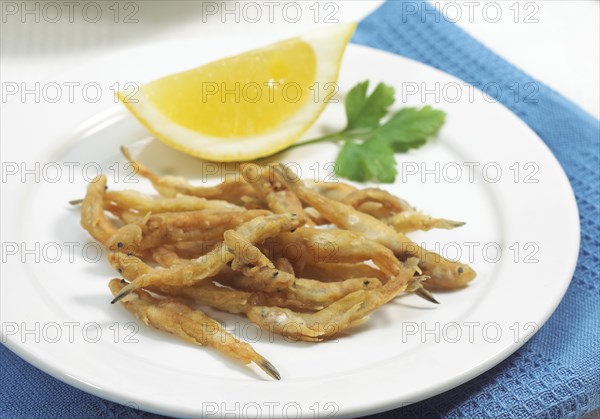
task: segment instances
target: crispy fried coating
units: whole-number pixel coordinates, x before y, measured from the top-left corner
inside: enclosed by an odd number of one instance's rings
[[[142,228],[143,238],[140,244],[140,249],[154,248],[166,244],[171,244],[181,242],[191,242],[221,240],[225,231],[235,228],[241,224],[262,215],[269,214],[268,211],[261,210],[221,211],[212,209],[195,211],[153,214],[136,223]]]
[[[449,260],[436,253],[425,249],[413,242],[407,237],[370,215],[359,211],[349,205],[328,198],[305,186],[301,180],[296,178],[291,174],[283,166],[273,168],[278,178],[294,191],[299,198],[318,210],[324,217],[340,228],[360,233],[372,240],[382,244],[392,250],[396,256],[402,259],[409,257],[417,257],[420,261],[419,266],[424,274],[432,277],[424,284],[429,290],[441,290],[454,289],[463,287],[477,275],[469,265]]]
[[[274,177],[270,166],[261,166],[254,164],[242,164],[240,167],[240,172],[242,176],[255,190],[257,194],[265,203],[270,210],[277,214],[293,213],[303,218],[306,225],[315,225],[310,217],[304,213],[302,203],[294,193],[279,183],[274,181]]]
[[[349,205],[362,212],[370,215],[393,227],[398,232],[405,233],[416,231],[427,231],[433,229],[451,229],[462,226],[464,222],[455,221],[433,217],[415,209],[412,205],[384,190],[377,188],[370,188],[358,189],[350,185],[339,182],[314,182],[307,185],[326,197]]]
[[[342,281],[346,279],[366,277],[377,278],[383,283],[387,282],[389,277],[379,269],[364,263],[325,262],[320,262],[312,260],[304,264],[304,269],[299,274],[307,278],[316,279],[323,282],[331,282]]]
[[[406,233],[416,231],[428,231],[432,229],[446,229],[448,230],[462,226],[465,224],[464,222],[448,220],[449,219],[434,218],[428,215],[418,211],[406,211],[393,215],[383,221],[392,227],[397,231],[401,233]]]
[[[435,228],[452,229],[465,223],[432,217],[417,210],[406,201],[378,188],[360,188],[341,182],[304,182],[279,163],[267,165],[241,164],[238,178],[210,187],[192,185],[185,178],[158,175],[131,158],[126,148],[122,152],[140,175],[148,179],[160,195],[148,195],[135,190],[107,191],[105,175],[91,182],[81,203],[81,225],[109,250],[107,259],[123,279],[109,282],[114,302],[120,301],[128,311],[147,324],[198,345],[211,347],[245,364],[255,363],[272,378],[280,379],[278,371],[248,344],[237,339],[198,307],[208,307],[225,312],[244,315],[257,325],[294,340],[317,342],[335,337],[366,321],[371,313],[402,293],[413,293],[433,303],[438,303],[428,290],[449,290],[461,288],[475,277],[475,272],[466,264],[446,259],[413,243],[404,233]]]
[[[237,257],[248,255],[247,249],[255,248],[260,254],[260,251],[254,247],[254,243],[258,243],[280,232],[282,228],[294,229],[301,221],[293,214],[287,215],[274,215],[257,217],[239,226],[234,230],[229,230],[223,235],[230,238],[230,244],[223,242],[210,252],[200,257],[167,269],[155,269],[137,278],[123,289],[114,299],[113,303],[117,301],[132,291],[151,286],[190,286],[204,279],[216,275],[227,264]],[[261,253],[260,261],[273,266]]]
[[[104,199],[121,208],[134,209],[141,212],[150,212],[154,213],[190,211],[212,209],[223,210],[240,210],[244,208],[222,200],[211,200],[194,196],[189,196],[181,194],[172,197],[154,196],[142,193],[135,190],[123,190],[121,191],[107,191]]]
[[[81,205],[81,226],[95,239],[99,242],[107,246],[111,237],[116,233],[117,229],[106,217],[104,210],[104,198],[107,180],[105,175],[101,175],[90,182],[88,186],[87,193]]]
[[[206,278],[216,275],[234,256],[229,250],[225,244],[223,243],[207,254],[196,259],[166,269],[162,268],[156,268],[139,276],[133,281],[123,288],[115,297],[112,302],[113,303],[124,297],[131,292],[140,289],[153,286],[191,286]]]
[[[221,280],[224,284],[234,288],[249,291],[273,293],[285,299],[293,300],[303,304],[307,307],[314,309],[319,309],[329,305],[346,295],[358,290],[371,289],[381,286],[381,282],[376,278],[351,278],[336,282],[325,282],[304,278],[298,278],[291,274],[275,269],[264,268],[241,276],[234,276]]]
[[[274,268],[273,264],[266,255],[264,255],[255,245],[264,242],[264,240],[282,233],[295,230],[303,224],[305,220],[292,213],[293,214],[279,214],[268,216],[258,217],[238,227],[237,229],[226,231],[223,236],[224,240],[228,247],[235,255],[232,265],[232,269],[246,272],[255,272],[265,267]]]
[[[321,341],[335,336],[349,328],[360,324],[367,320],[367,316],[372,312],[395,297],[406,289],[415,271],[414,265],[417,261],[406,261],[408,262],[400,274],[389,281],[385,285],[368,290],[361,290],[353,292],[336,301],[332,304],[314,313],[303,313],[295,312],[289,309],[276,307],[254,307],[246,313],[249,319],[263,327],[292,339],[310,341]]]
[[[123,147],[121,149],[123,154],[133,166],[136,174],[146,178],[151,182],[155,190],[165,197],[175,197],[180,194],[215,200],[222,200],[227,201],[236,205],[244,205],[243,197],[248,196],[253,198],[257,198],[253,187],[240,178],[230,181],[227,180],[218,185],[207,187],[191,185],[185,178],[176,176],[160,176],[151,171],[150,169],[133,159],[127,148]]]
[[[283,233],[277,236],[278,247],[291,262],[296,258],[301,258],[305,261],[332,263],[357,263],[371,260],[383,273],[389,277],[396,275],[399,271],[400,263],[391,250],[381,244],[367,238],[363,235],[346,230],[332,229],[303,228],[289,233]]]
[[[125,308],[146,324],[167,332],[196,345],[212,347],[224,354],[245,364],[254,363],[272,378],[279,380],[280,375],[274,366],[257,352],[248,344],[237,339],[223,328],[220,323],[211,318],[201,311],[193,308],[179,300],[171,298],[161,299],[154,298],[147,292],[141,290],[129,295],[122,303]],[[112,294],[117,295],[124,288],[125,284],[117,279],[113,279],[109,284]]]

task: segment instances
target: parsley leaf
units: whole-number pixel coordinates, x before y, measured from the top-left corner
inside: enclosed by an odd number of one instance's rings
[[[348,94],[345,102],[346,114],[348,123],[345,131],[362,128],[374,128],[378,126],[381,119],[388,113],[388,108],[394,103],[394,88],[383,83],[378,84],[370,96],[367,96],[369,81],[365,81],[355,86]]]
[[[362,182],[375,181],[389,183],[393,182],[397,173],[394,153],[390,146],[384,142],[377,139],[371,139],[360,143],[350,140],[345,141],[337,158],[335,166],[335,172],[338,176]]]
[[[292,144],[289,148],[328,141],[343,142],[340,152],[336,160],[335,172],[338,176],[357,181],[364,182],[368,181],[389,183],[394,182],[397,171],[394,153],[407,151],[424,145],[429,138],[437,134],[445,121],[446,113],[427,106],[420,108],[403,108],[385,119],[394,100],[394,88],[383,83],[379,83],[369,96],[369,80],[356,85],[347,95],[345,105],[347,120],[346,128],[341,131],[303,142]]]
[[[424,144],[428,138],[436,134],[444,123],[446,114],[442,111],[433,109],[429,105],[422,108],[404,108],[392,115],[387,122],[377,127],[372,131],[371,136],[382,140],[388,142],[396,152],[404,152],[410,149],[419,147]]]

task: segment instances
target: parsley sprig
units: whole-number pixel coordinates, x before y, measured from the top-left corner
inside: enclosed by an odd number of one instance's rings
[[[394,154],[404,152],[424,145],[427,139],[437,134],[445,120],[446,113],[427,106],[420,108],[411,107],[400,109],[386,118],[395,99],[395,92],[393,87],[380,82],[372,92],[368,95],[369,81],[365,81],[356,85],[348,94],[345,101],[347,124],[343,130],[337,133],[294,144],[290,148],[329,141],[342,142],[341,149],[336,161],[335,170],[337,176],[360,182],[369,181],[387,183],[394,182],[397,172]]]

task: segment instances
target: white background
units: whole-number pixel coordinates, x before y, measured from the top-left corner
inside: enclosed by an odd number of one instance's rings
[[[301,32],[314,25],[314,1],[296,2],[302,6],[303,15],[299,22],[292,24],[294,8],[287,10],[287,15],[283,14],[284,1],[274,2],[272,23],[268,15],[269,8],[261,4],[263,16],[257,23],[250,23],[246,17],[253,17],[251,9],[243,10],[244,4],[231,1],[200,2],[202,1],[139,1],[133,18],[139,23],[124,23],[126,15],[134,10],[123,2],[119,5],[119,16],[115,24],[114,8],[109,10],[112,1],[103,2],[104,15],[93,23],[95,7],[86,8],[87,1],[75,1],[72,17],[68,6],[59,0],[62,16],[56,20],[56,9],[41,2],[3,1],[1,27],[1,76],[3,84],[51,80],[54,75],[98,55],[127,47],[180,38],[213,36],[217,43],[219,34],[271,33],[278,37]],[[598,1],[563,1],[559,0],[527,1],[449,1],[433,0],[433,5],[445,12],[448,17],[492,49],[533,76],[557,90],[596,117],[600,117],[599,79],[600,75],[600,5]],[[317,6],[320,10],[319,23],[323,23],[327,14],[334,10],[328,3],[337,3],[337,10],[333,17],[341,21],[359,20],[377,7],[381,1],[348,1],[323,1]],[[238,6],[240,12],[227,14],[224,9],[233,10]],[[208,14],[215,6],[219,9],[213,14]],[[11,98],[2,97],[3,104]],[[88,13],[84,19],[84,8]]]

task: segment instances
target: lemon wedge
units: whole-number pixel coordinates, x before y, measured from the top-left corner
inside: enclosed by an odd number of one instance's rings
[[[161,78],[142,85],[133,97],[125,92],[118,92],[119,99],[154,136],[172,147],[188,154],[212,161],[247,161],[273,154],[296,141],[316,120],[335,91],[343,52],[354,31],[356,23],[338,25],[213,62],[193,69]]]

